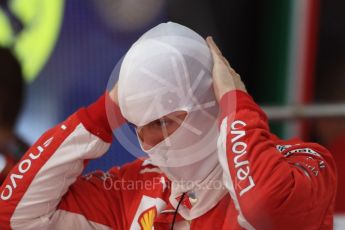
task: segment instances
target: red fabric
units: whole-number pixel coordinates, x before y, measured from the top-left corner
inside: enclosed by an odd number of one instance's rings
[[[17,206],[25,192],[27,190],[35,176],[47,160],[53,155],[56,150],[67,137],[73,132],[75,128],[79,123],[75,116],[72,116],[68,121],[68,128],[66,131],[62,131],[61,127],[59,125],[48,131],[31,147],[23,157],[19,163],[13,168],[4,182],[0,188],[1,196],[7,196],[9,191],[6,187],[11,185],[13,194],[10,201],[6,200],[0,199],[0,229],[11,229],[10,221],[13,214]],[[26,161],[31,161],[31,166],[26,173],[21,173],[19,167],[20,163]],[[47,148],[43,147],[45,142],[48,138],[52,137],[53,136],[56,141]],[[12,175],[18,175],[17,179],[10,180]],[[37,156],[41,156],[42,153],[44,153],[44,157],[40,157],[33,159]],[[14,185],[13,181],[15,181],[16,186]]]
[[[244,109],[254,111],[260,110],[258,107],[254,102],[251,96],[245,92],[240,90],[236,90],[228,92],[224,95],[223,96],[220,101],[220,111],[221,111],[220,115],[219,122],[223,121],[224,118],[230,116],[231,116],[232,119],[233,112],[237,112]],[[257,115],[259,115],[261,120],[265,122],[267,122],[267,115],[262,112],[261,112]]]
[[[305,143],[298,139],[287,141],[280,140],[269,132],[266,116],[247,93],[239,91],[226,93],[221,101],[222,121],[220,141],[219,157],[224,153],[225,160],[220,158],[226,176],[224,183],[230,191],[212,210],[190,222],[190,229],[242,229],[249,225],[256,229],[332,229],[333,219],[333,210],[336,186],[335,164],[331,155],[326,149],[316,143]],[[156,229],[169,229],[174,213],[169,202],[171,183],[159,170],[141,160],[138,160],[120,167],[115,167],[107,173],[99,172],[84,176],[77,177],[61,200],[57,209],[84,216],[87,221],[104,225],[114,229],[130,229],[132,225],[144,222],[149,226],[154,225]],[[21,212],[32,212],[36,211],[17,206],[33,179],[44,181],[44,178],[35,178],[37,171],[43,167],[59,146],[68,136],[78,140],[72,128],[82,124],[90,132],[106,141],[110,140],[111,134],[105,113],[102,97],[97,103],[71,117],[63,124],[68,124],[68,132],[60,132],[60,125],[45,134],[29,151],[35,151],[37,147],[47,135],[53,135],[59,140],[48,146],[43,158],[39,158],[32,164],[32,168],[19,183],[10,200],[0,200],[0,229],[9,229],[11,218],[15,209],[19,207]],[[45,175],[49,178],[49,172],[59,173],[61,180],[65,180],[65,172],[57,172],[52,169]],[[154,209],[152,223],[149,215],[144,213]],[[32,203],[40,201],[38,197],[32,196]],[[176,221],[182,221],[182,217],[177,215]],[[144,220],[134,219],[137,217],[148,217]],[[0,189],[0,194],[5,191],[4,186]],[[60,227],[67,223],[61,220]],[[18,173],[16,167],[11,173]],[[50,224],[47,229],[55,229]],[[28,159],[27,153],[22,160]],[[8,177],[5,184],[10,183]],[[75,223],[79,220],[76,215]],[[233,100],[234,95],[238,100]],[[80,137],[79,142],[84,141]]]
[[[78,113],[78,115],[83,122],[84,126],[92,133],[100,137],[104,140],[108,142],[112,142],[112,130],[116,129],[126,122],[122,115],[119,108],[110,98],[108,92],[104,93],[97,101],[89,106],[85,109],[81,109]],[[109,117],[107,114],[108,111]]]
[[[331,229],[336,186],[336,180],[335,163],[329,151],[316,143],[303,143],[303,141],[279,141],[270,133],[266,115],[254,102],[251,97],[240,91],[234,91],[226,94],[221,101],[222,114],[227,114],[227,140],[226,147],[229,169],[239,204],[248,222],[260,229],[282,229],[291,228],[291,222],[299,229]],[[234,96],[238,97],[236,107],[232,106],[228,109],[227,105],[232,103]]]

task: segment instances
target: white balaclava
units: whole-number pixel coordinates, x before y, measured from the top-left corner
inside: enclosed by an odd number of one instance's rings
[[[180,127],[172,134],[164,140],[148,150],[144,150],[148,155],[152,164],[157,165],[167,176],[171,181],[202,181],[218,166],[217,151],[217,139],[219,134],[217,124],[218,105],[214,95],[211,75],[213,62],[209,49],[204,39],[192,30],[176,23],[169,22],[160,24],[147,32],[131,47],[124,58],[120,69],[118,98],[121,111],[124,117],[130,122],[140,127],[175,111],[186,111],[187,115]],[[140,144],[142,140],[138,137]]]

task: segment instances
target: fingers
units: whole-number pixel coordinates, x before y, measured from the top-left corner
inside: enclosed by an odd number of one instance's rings
[[[228,61],[222,54],[220,50],[212,38],[213,37],[207,37],[206,41],[210,49],[213,59],[214,64],[213,69],[213,76],[215,80],[214,83],[214,88],[217,99],[220,99],[222,95],[226,92],[236,89],[238,89],[246,92],[245,86],[241,79],[240,75],[236,73],[236,72],[230,65]]]
[[[219,61],[223,62],[224,64],[230,68],[232,68],[231,67],[228,61],[222,54],[219,48],[216,44],[211,36],[208,36],[206,40],[208,44],[212,54],[214,61],[218,60]]]
[[[209,36],[208,38],[207,36],[207,40],[206,38],[208,44],[210,48],[212,53],[219,54],[217,55],[222,56],[222,54],[220,50],[216,44],[211,36]]]
[[[222,54],[220,50],[215,43],[212,38],[213,37],[207,37],[207,39],[206,40],[210,49],[211,53],[214,63],[224,63],[224,61],[222,59]],[[215,67],[217,66],[216,64]]]

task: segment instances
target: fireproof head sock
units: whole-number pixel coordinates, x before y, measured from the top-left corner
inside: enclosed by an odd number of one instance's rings
[[[120,70],[118,95],[121,112],[128,121],[138,126],[142,126],[173,112],[178,111],[187,111],[187,116],[179,128],[171,135],[151,149],[146,150],[153,164],[159,166],[170,177],[176,179],[183,179],[184,175],[179,175],[178,168],[190,166],[201,168],[198,172],[194,170],[194,174],[199,178],[204,177],[215,167],[216,159],[210,160],[212,153],[216,158],[218,132],[216,119],[218,112],[218,105],[215,98],[212,83],[212,58],[208,47],[204,39],[195,32],[184,26],[171,22],[160,24],[147,32],[132,46],[125,56]],[[203,163],[201,167],[197,162],[207,159],[209,163]]]

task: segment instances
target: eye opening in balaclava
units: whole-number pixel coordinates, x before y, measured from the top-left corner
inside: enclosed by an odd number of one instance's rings
[[[169,138],[177,129],[184,125],[185,120],[189,112],[180,110],[181,111],[176,111],[169,114],[165,116],[151,122],[143,126],[137,127],[134,124],[133,126],[142,145],[142,149],[146,151],[149,150],[156,145],[164,141],[167,146],[171,146]]]

